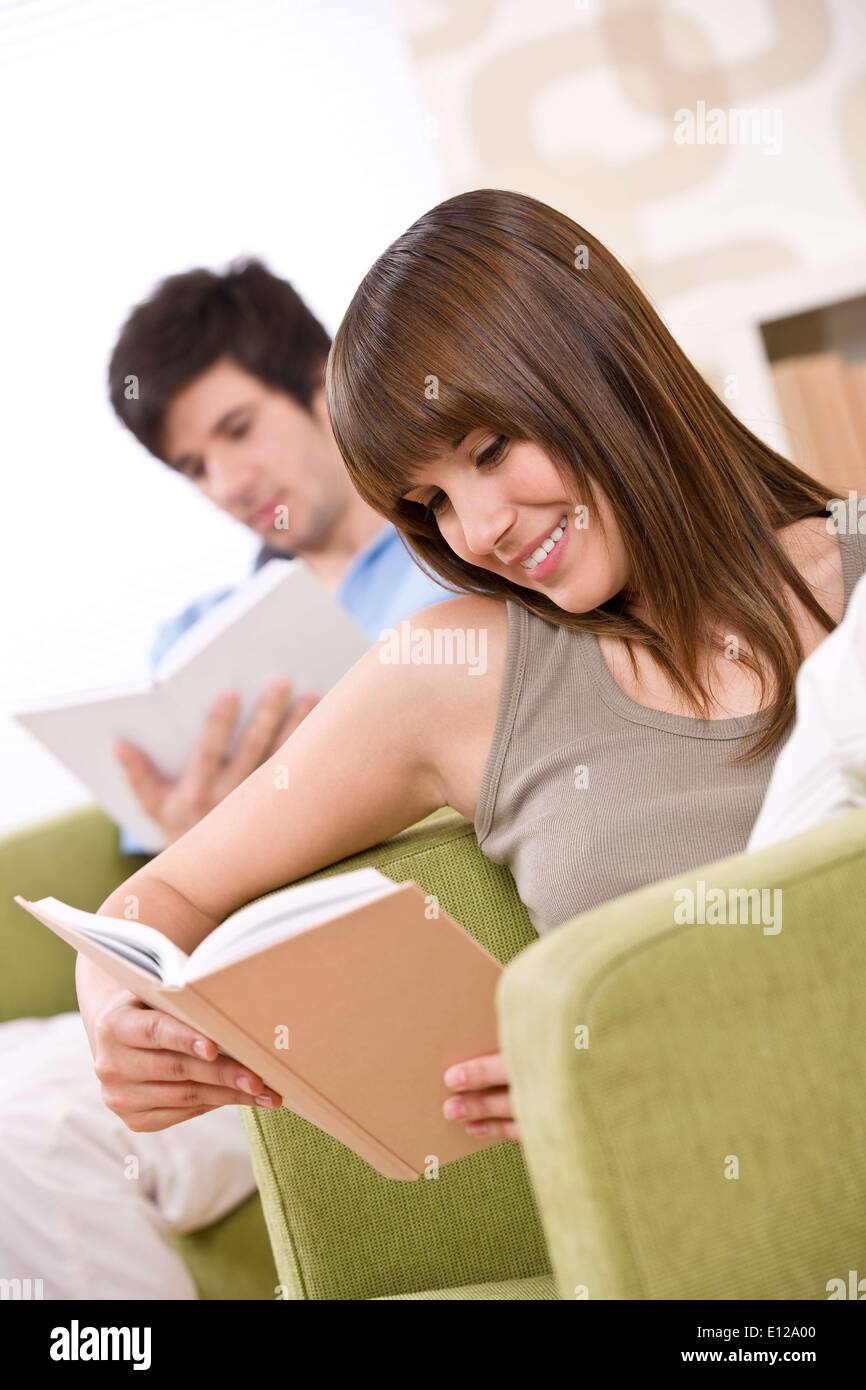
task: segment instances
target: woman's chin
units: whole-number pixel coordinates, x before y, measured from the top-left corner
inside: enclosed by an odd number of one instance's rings
[[[569,582],[564,576],[560,583],[555,575],[548,580],[537,584],[525,583],[523,587],[542,594],[563,611],[578,614],[590,613],[610,600],[612,595],[611,588],[603,586],[595,586],[590,590],[584,587],[575,585],[573,579]]]

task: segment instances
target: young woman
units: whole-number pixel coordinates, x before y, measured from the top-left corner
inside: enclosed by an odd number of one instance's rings
[[[606,899],[745,848],[777,754],[791,724],[799,664],[837,624],[866,559],[858,533],[836,535],[825,514],[832,494],[752,435],[703,381],[624,269],[590,234],[561,213],[518,193],[480,189],[448,200],[422,217],[378,259],[357,290],[331,349],[327,386],[331,425],[354,484],[366,501],[395,522],[416,559],[465,593],[413,616],[395,661],[389,636],[372,647],[271,758],[189,832],[112,893],[100,911],[119,915],[133,893],[141,916],[190,950],[231,912],[254,897],[376,843],[445,805],[473,820],[483,852],[509,867],[539,933]],[[260,1080],[169,1016],[145,1007],[81,957],[77,973],[80,1004],[105,1102],[131,1129],[162,1129],[223,1104],[279,1101]],[[502,1056],[465,1060],[460,1122],[518,1139]],[[474,660],[451,660],[461,634]]]

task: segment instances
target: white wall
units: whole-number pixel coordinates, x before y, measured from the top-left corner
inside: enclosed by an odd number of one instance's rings
[[[150,458],[115,421],[105,390],[105,367],[117,331],[129,308],[166,274],[201,264],[219,266],[240,253],[254,253],[292,281],[332,333],[358,281],[382,248],[444,194],[409,60],[389,0],[150,0],[144,5],[121,0],[37,0],[0,9],[0,181],[5,197],[0,264],[0,470],[0,830],[88,799],[88,793],[7,718],[14,703],[52,692],[123,681],[141,673],[154,627],[192,597],[243,576],[257,547],[256,538],[201,499],[192,487]]]

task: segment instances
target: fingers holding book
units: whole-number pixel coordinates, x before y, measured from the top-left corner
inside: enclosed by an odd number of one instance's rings
[[[521,1135],[514,1112],[510,1089],[510,1081],[503,1053],[492,1053],[464,1061],[449,1068],[443,1076],[444,1084],[457,1093],[444,1102],[443,1113],[447,1119],[462,1120],[469,1134],[495,1136],[505,1139],[521,1140]]]
[[[109,1002],[94,1020],[91,1044],[96,1074],[101,1084],[103,1102],[133,1131],[152,1131],[166,1128],[223,1105],[259,1105],[277,1109],[283,1099],[257,1075],[219,1051],[215,1043],[164,1012],[154,1009],[124,990],[123,995]],[[204,1056],[197,1045],[204,1043]]]

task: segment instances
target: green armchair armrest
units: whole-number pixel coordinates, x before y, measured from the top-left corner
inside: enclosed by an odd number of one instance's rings
[[[852,1269],[866,1275],[866,892],[866,809],[851,813],[791,840],[652,885],[576,918],[530,946],[504,973],[497,988],[497,1017],[527,1160],[560,1298],[822,1300]],[[757,923],[740,890],[767,890]],[[709,889],[720,889],[727,922],[711,920]],[[705,920],[681,921],[690,901],[698,918],[703,900]]]

